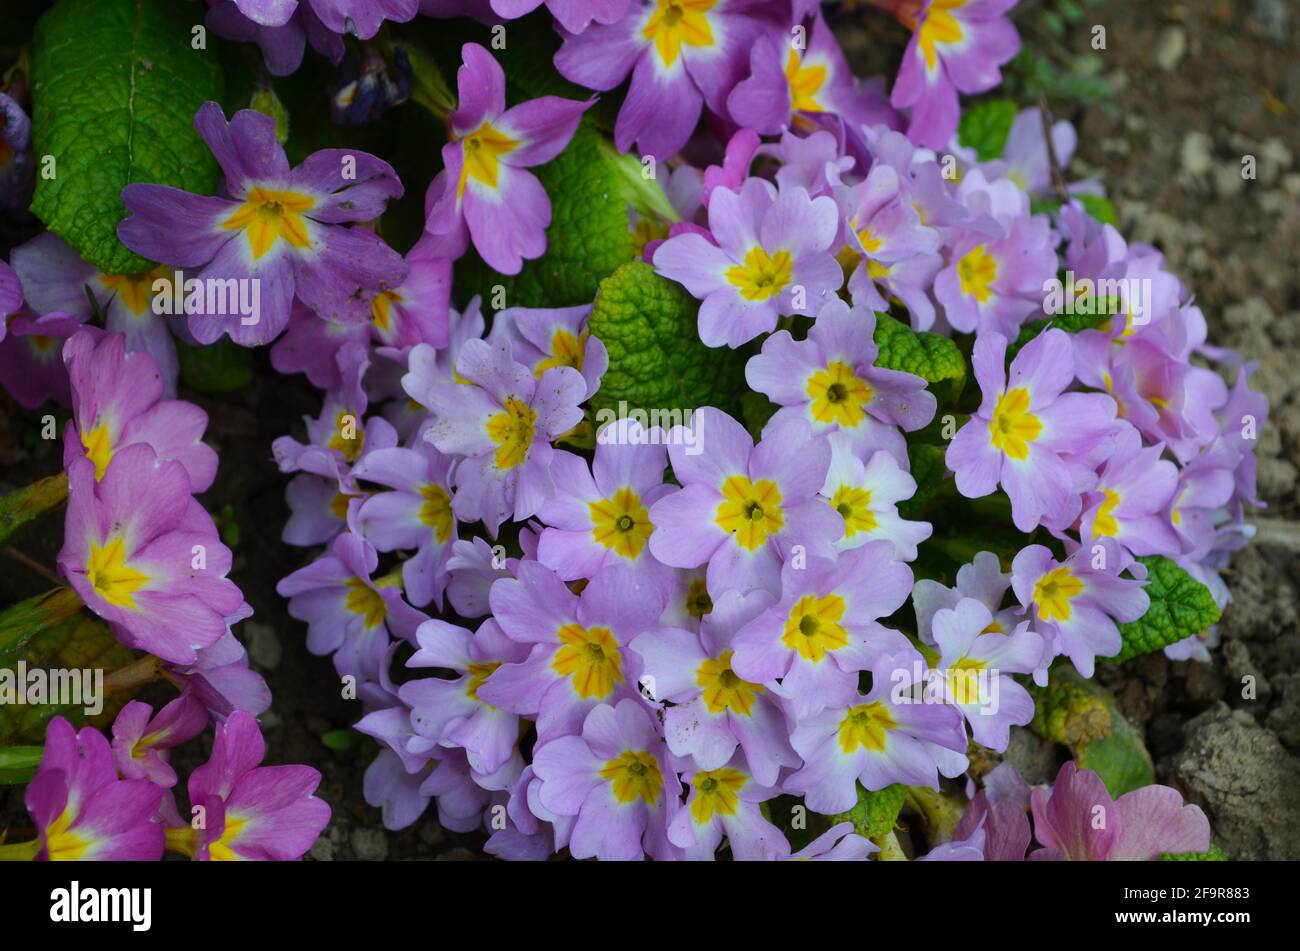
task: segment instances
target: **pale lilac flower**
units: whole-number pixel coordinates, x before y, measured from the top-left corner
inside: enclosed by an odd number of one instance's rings
[[[842,431],[829,434],[833,457],[820,495],[844,520],[844,536],[835,544],[838,551],[853,549],[875,540],[885,540],[891,543],[899,560],[912,562],[917,556],[917,546],[932,535],[933,528],[929,522],[905,520],[898,515],[897,504],[915,495],[916,482],[889,452],[881,450],[871,453],[865,463],[857,456],[850,436]]]

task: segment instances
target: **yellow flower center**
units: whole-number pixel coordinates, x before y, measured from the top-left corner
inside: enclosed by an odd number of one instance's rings
[[[706,15],[716,4],[718,0],[658,0],[657,6],[642,31],[643,36],[652,42],[664,68],[673,67],[680,55],[682,46],[707,47],[713,46],[715,42],[711,25]]]
[[[793,260],[791,254],[783,249],[771,255],[762,246],[755,246],[747,252],[742,264],[729,267],[726,272],[726,279],[738,289],[742,297],[749,301],[766,301],[780,294],[793,281]]]
[[[846,484],[839,487],[835,492],[830,501],[831,506],[840,514],[844,521],[846,539],[860,533],[869,533],[875,530],[878,525],[875,513],[870,509],[871,499],[870,490]]]
[[[702,689],[702,697],[708,710],[715,714],[730,711],[742,716],[749,716],[757,695],[763,691],[763,686],[742,680],[731,668],[732,651],[726,651],[717,658],[708,658],[697,667],[696,682]]]
[[[502,664],[501,660],[483,663],[472,663],[468,665],[469,679],[466,688],[466,696],[480,703],[477,691],[492,673]]]
[[[807,380],[806,391],[811,400],[811,414],[818,423],[835,423],[844,428],[854,428],[862,422],[865,416],[864,407],[871,402],[873,392],[869,385],[855,374],[852,368],[842,361],[830,361],[826,367],[813,373]]]
[[[888,732],[897,726],[897,722],[882,702],[875,701],[870,703],[862,704],[849,709],[842,720],[839,732],[840,745],[844,753],[851,753],[860,747],[878,753],[885,749]]]
[[[383,334],[390,334],[392,327],[392,305],[405,300],[402,295],[392,290],[385,290],[376,295],[371,304],[372,324]]]
[[[1112,537],[1118,535],[1119,525],[1113,513],[1120,501],[1119,493],[1107,488],[1104,492],[1104,498],[1095,517],[1093,525],[1093,534],[1097,537]]]
[[[102,422],[85,432],[80,433],[80,437],[86,456],[95,465],[95,473],[97,481],[102,479],[111,461],[113,454],[108,424]]]
[[[503,405],[503,411],[490,417],[486,424],[488,436],[497,444],[494,461],[499,470],[508,470],[524,462],[534,438],[537,414],[531,407],[515,397],[507,397]]]
[[[345,409],[336,415],[334,432],[327,444],[328,447],[341,453],[348,462],[355,462],[364,447],[365,434],[357,414]]]
[[[791,93],[793,109],[797,112],[821,112],[826,110],[816,97],[826,81],[828,71],[826,65],[818,64],[804,66],[798,51],[792,49],[787,58],[785,73]]]
[[[345,608],[353,614],[362,617],[365,625],[369,630],[375,628],[385,620],[387,612],[386,604],[378,591],[373,588],[363,579],[354,577],[348,580],[346,584],[348,591],[345,602]]]
[[[440,544],[445,543],[451,535],[453,522],[450,496],[444,488],[434,483],[428,483],[421,488],[420,493],[423,500],[419,513],[420,522],[434,530],[436,540]]]
[[[983,704],[983,691],[978,673],[986,667],[983,661],[964,657],[945,671],[946,695],[951,702],[958,704]]]
[[[848,643],[848,633],[839,622],[845,611],[846,606],[842,596],[831,594],[820,597],[810,594],[800,598],[792,608],[787,618],[782,641],[787,648],[795,650],[799,656],[812,663],[820,663],[828,653],[845,647]]]
[[[233,851],[233,844],[249,820],[234,813],[227,813],[225,817],[225,824],[221,837],[215,842],[209,844],[208,850],[210,861],[237,861],[241,858]]]
[[[463,196],[470,177],[492,189],[497,187],[500,157],[517,149],[520,143],[501,132],[486,121],[478,129],[465,136],[461,141],[463,159],[457,189],[458,198]]]
[[[715,770],[697,773],[691,781],[696,793],[691,805],[692,817],[696,823],[703,824],[709,822],[715,814],[735,815],[739,804],[739,793],[747,781],[747,777],[736,769],[723,767]]]
[[[625,558],[634,559],[640,555],[654,529],[648,518],[648,511],[636,493],[630,487],[623,487],[616,491],[613,497],[588,504],[593,524],[592,535],[595,541]]]
[[[118,299],[132,315],[139,317],[149,312],[153,294],[153,284],[158,279],[171,277],[163,267],[158,267],[149,271],[132,275],[100,275],[100,282],[103,286],[116,293]]]
[[[70,829],[73,823],[73,816],[70,808],[65,808],[55,820],[45,829],[45,840],[49,861],[67,860],[72,861],[80,860],[93,841],[83,837]]]
[[[724,530],[733,535],[737,543],[751,552],[765,543],[769,535],[779,532],[784,524],[781,493],[776,483],[769,480],[752,481],[746,476],[734,475],[727,478],[722,487],[723,501],[716,510],[715,523]]]
[[[874,254],[880,250],[883,243],[880,238],[874,236],[869,228],[863,228],[856,231],[856,235],[863,251],[870,254]]]
[[[652,806],[658,801],[663,784],[662,777],[658,763],[652,754],[644,750],[627,750],[607,762],[600,771],[599,776],[610,783],[613,794],[617,801],[624,804],[632,802],[639,797]]]
[[[120,536],[115,536],[102,546],[91,543],[86,569],[88,579],[97,593],[109,604],[133,611],[137,609],[133,596],[151,580],[149,576],[131,567],[126,561],[124,541]]]
[[[974,297],[981,304],[989,300],[993,293],[991,285],[996,280],[998,273],[998,262],[986,249],[985,245],[978,245],[961,258],[957,266],[960,283],[963,293]]]
[[[1083,582],[1073,574],[1067,567],[1061,566],[1049,572],[1039,579],[1034,588],[1033,600],[1038,608],[1039,620],[1069,621],[1071,614],[1070,601],[1084,591]]]
[[[936,44],[953,44],[961,41],[963,34],[959,21],[948,12],[965,6],[967,0],[932,0],[924,23],[919,27],[918,42],[925,58],[928,70],[934,71],[937,59]]]
[[[1018,387],[1002,394],[997,402],[989,425],[992,445],[1012,459],[1023,460],[1029,456],[1029,443],[1037,439],[1042,430],[1041,421],[1029,411],[1031,400],[1027,388]]]
[[[610,695],[618,684],[623,681],[622,662],[618,644],[608,628],[600,627],[585,628],[575,623],[566,625],[556,633],[562,646],[557,650],[551,667],[559,676],[571,678],[573,689],[583,699],[602,699]]]
[[[282,238],[294,248],[311,248],[311,241],[303,215],[314,207],[316,201],[308,195],[289,191],[272,190],[256,187],[251,189],[245,201],[223,224],[224,228],[245,230],[254,261],[258,260]]]
[[[551,356],[541,361],[535,369],[536,376],[540,378],[546,370],[555,367],[567,366],[580,371],[582,370],[585,352],[585,347],[589,334],[584,331],[579,337],[567,330],[558,328],[551,337]]]

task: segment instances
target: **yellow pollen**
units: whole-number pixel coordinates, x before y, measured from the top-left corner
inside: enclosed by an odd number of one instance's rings
[[[984,245],[978,245],[961,258],[957,266],[961,288],[964,294],[973,296],[981,304],[987,302],[993,294],[991,285],[996,280],[998,273],[998,261],[986,249]]]
[[[718,658],[709,658],[700,663],[696,673],[696,682],[702,689],[702,697],[710,713],[718,714],[729,711],[742,716],[749,716],[756,698],[764,690],[761,685],[748,682],[740,678],[731,668],[731,661],[734,651],[723,652]]]
[[[446,543],[451,534],[454,521],[449,494],[443,487],[434,483],[428,483],[421,488],[420,493],[423,500],[419,513],[419,518],[423,524],[433,529],[436,541],[440,544]]]
[[[623,487],[616,491],[613,497],[588,504],[593,524],[592,536],[597,543],[613,550],[622,557],[635,560],[640,554],[655,529],[648,519],[648,511],[636,493],[630,487]]]
[[[1113,490],[1107,488],[1104,492],[1104,498],[1099,508],[1093,524],[1093,534],[1097,537],[1115,537],[1119,531],[1119,525],[1113,513],[1120,501],[1120,496]]]
[[[839,360],[829,362],[825,368],[815,372],[807,379],[806,391],[812,402],[810,409],[813,419],[820,423],[836,423],[842,428],[855,428],[865,419],[865,408],[872,400],[873,392],[870,386],[853,372],[853,368]]]
[[[102,546],[91,543],[86,568],[87,578],[97,593],[109,604],[130,610],[138,610],[133,596],[150,581],[150,577],[127,564],[124,541],[120,536],[115,536]]]
[[[1029,444],[1038,438],[1042,430],[1041,420],[1030,412],[1031,400],[1028,388],[1018,387],[1002,394],[997,401],[989,426],[992,445],[1009,457],[1018,461],[1026,459],[1029,454]]]
[[[1071,615],[1070,601],[1084,590],[1083,582],[1071,573],[1067,567],[1061,566],[1047,573],[1035,585],[1033,599],[1038,608],[1039,620],[1069,621]]]
[[[963,34],[960,23],[949,11],[959,9],[965,5],[968,0],[932,0],[924,23],[919,27],[918,42],[926,61],[927,69],[932,72],[935,68],[937,60],[936,45],[941,44],[953,44],[961,41]]]
[[[392,328],[392,305],[404,300],[403,296],[394,290],[385,290],[375,296],[371,304],[372,323],[381,333],[386,335],[390,333]]]
[[[466,688],[466,693],[469,698],[480,702],[477,691],[491,674],[501,665],[501,660],[483,663],[472,663],[468,665],[469,679]]]
[[[657,6],[642,31],[643,36],[653,43],[663,67],[670,68],[675,64],[681,53],[682,46],[705,47],[713,46],[715,42],[711,24],[706,14],[716,5],[717,0],[658,0]]]
[[[835,492],[830,501],[831,506],[840,514],[844,521],[846,539],[860,533],[870,533],[879,526],[875,514],[871,509],[871,494],[870,490],[846,484],[839,487]]]
[[[244,230],[255,262],[272,248],[279,239],[283,239],[292,247],[304,249],[312,246],[303,214],[314,207],[315,201],[312,197],[297,192],[273,190],[256,187],[250,190],[245,201],[223,224],[224,228]]]
[[[364,446],[365,434],[360,425],[358,415],[348,410],[341,410],[335,417],[335,430],[327,444],[328,448],[338,451],[350,462],[355,462],[360,455]]]
[[[851,753],[861,747],[873,752],[880,752],[885,749],[888,732],[897,726],[897,722],[882,702],[874,702],[858,705],[846,711],[839,730],[840,746],[844,753]]]
[[[823,64],[803,65],[799,52],[792,49],[789,53],[784,71],[790,88],[793,110],[797,112],[821,112],[826,110],[817,98],[817,94],[826,83],[828,70]]]
[[[100,282],[103,286],[116,293],[118,299],[132,315],[139,317],[149,312],[153,294],[153,285],[156,279],[172,277],[162,266],[149,271],[132,275],[101,275]]]
[[[725,275],[728,281],[739,290],[741,296],[748,301],[766,301],[780,294],[793,281],[793,259],[790,253],[783,249],[770,254],[760,246],[755,246],[747,252],[742,264],[729,267]]]
[[[734,475],[727,478],[722,487],[723,502],[718,506],[715,515],[716,524],[735,538],[736,543],[748,550],[753,551],[765,543],[769,535],[778,533],[784,525],[781,493],[775,482],[768,480],[753,482],[746,476]]]
[[[353,614],[362,617],[366,628],[371,629],[378,627],[386,618],[387,608],[382,596],[363,579],[354,577],[348,580],[346,584],[348,591],[345,602],[345,608]]]
[[[608,628],[600,627],[585,628],[575,623],[560,628],[557,635],[561,645],[554,655],[551,667],[560,677],[570,677],[575,694],[584,699],[602,699],[610,695],[618,684],[623,681],[622,662],[618,644]]]
[[[566,366],[581,371],[583,366],[586,343],[590,334],[584,331],[579,337],[564,329],[557,329],[552,336],[551,345],[551,356],[541,361],[535,369],[535,374],[539,379],[546,370],[556,367]]]
[[[495,466],[501,470],[508,470],[517,466],[525,461],[534,438],[537,415],[536,411],[514,396],[507,398],[503,405],[503,411],[490,417],[486,424],[487,434],[497,445],[494,458]]]
[[[691,805],[691,816],[698,825],[709,822],[715,814],[734,815],[739,807],[739,793],[747,781],[747,777],[736,769],[726,767],[715,770],[697,773],[691,781],[696,793]]]
[[[605,763],[599,773],[600,777],[609,782],[615,799],[622,804],[630,803],[639,797],[652,806],[658,801],[663,785],[662,777],[658,763],[652,754],[644,750],[627,750]]]
[[[800,598],[791,609],[786,621],[782,642],[787,648],[795,650],[799,656],[812,663],[820,663],[828,653],[841,649],[849,644],[847,630],[839,623],[844,614],[846,606],[842,597],[836,594],[821,596],[810,594]]]
[[[87,458],[94,463],[96,480],[102,479],[111,461],[113,454],[108,424],[102,422],[87,431],[80,434],[80,438]]]
[[[458,198],[463,196],[470,177],[492,189],[497,188],[500,158],[518,148],[520,143],[496,129],[487,121],[477,129],[461,139],[463,157],[457,191]]]
[[[208,848],[210,861],[237,861],[241,858],[233,849],[233,843],[249,820],[234,813],[227,813],[223,831],[219,840],[210,844]]]

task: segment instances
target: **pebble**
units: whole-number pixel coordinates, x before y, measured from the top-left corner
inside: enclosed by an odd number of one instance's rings
[[[365,861],[384,861],[388,855],[388,836],[382,828],[368,828],[358,827],[351,832],[351,845],[357,859]]]
[[[1252,0],[1251,17],[1262,29],[1267,38],[1278,43],[1286,43],[1289,37],[1291,12],[1287,5],[1290,0]]]
[[[1191,131],[1184,138],[1181,146],[1180,157],[1182,169],[1190,176],[1201,177],[1209,171],[1213,164],[1212,141],[1208,135],[1200,131]]]
[[[1163,71],[1172,72],[1177,68],[1187,51],[1187,37],[1186,30],[1180,26],[1171,26],[1164,31],[1157,41],[1154,53],[1155,62]]]
[[[274,629],[269,625],[252,622],[246,622],[243,626],[245,645],[251,660],[258,667],[268,671],[276,670],[280,663],[283,651]]]

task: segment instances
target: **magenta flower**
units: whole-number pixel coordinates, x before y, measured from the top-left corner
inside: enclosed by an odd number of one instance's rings
[[[420,343],[427,343],[437,348],[445,348],[449,342],[450,300],[452,276],[452,261],[439,253],[434,238],[423,234],[405,257],[408,268],[406,277],[398,287],[376,294],[370,305],[371,327],[375,338],[381,345],[380,352],[403,352]]]
[[[1011,362],[1009,379],[1005,367],[1006,339],[996,332],[977,337],[972,361],[983,396],[980,408],[956,434],[946,453],[947,466],[955,473],[957,489],[969,499],[989,495],[1000,483],[1011,500],[1014,525],[1028,533],[1040,523],[1069,524],[1078,515],[1080,502],[1077,482],[1095,478],[1070,464],[1070,456],[1090,452],[1114,432],[1115,402],[1104,394],[1063,392],[1074,379],[1070,335],[1053,328],[1032,339]]]
[[[177,776],[169,761],[169,751],[200,734],[208,726],[209,718],[207,710],[194,692],[188,690],[164,706],[155,716],[149,704],[133,700],[124,706],[114,721],[112,747],[117,770],[124,779],[146,779],[161,787],[169,789],[177,783]]]
[[[685,850],[684,858],[689,861],[712,861],[724,837],[728,842],[732,858],[737,861],[763,861],[788,856],[790,849],[784,833],[764,816],[760,804],[781,794],[778,788],[757,783],[747,770],[743,755],[738,754],[729,764],[712,770],[690,769],[682,776],[689,789],[687,800],[677,812],[668,830],[669,841]]]
[[[626,16],[631,0],[544,0],[546,7],[563,29],[570,33],[581,33],[593,21],[603,24],[617,23]],[[543,4],[543,0],[491,0],[491,10],[504,19],[511,20],[524,16]]]
[[[583,458],[566,452],[557,452],[551,467],[556,493],[544,502],[537,517],[548,526],[540,533],[537,559],[567,581],[594,577],[605,565],[624,564],[634,569],[637,579],[666,592],[671,584],[672,570],[655,559],[647,545],[655,530],[649,514],[651,506],[674,489],[662,483],[667,453],[663,446],[649,443],[646,432],[637,421],[624,419],[601,431],[591,468]]]
[[[712,191],[707,213],[713,241],[695,232],[684,232],[668,239],[653,253],[657,272],[684,285],[693,296],[703,301],[698,315],[700,338],[706,345],[736,347],[776,327],[778,316],[816,313],[843,283],[843,273],[830,251],[839,225],[839,212],[834,200],[827,196],[812,198],[800,187],[779,194],[774,186],[762,179],[748,178],[738,192],[720,188]]]
[[[471,42],[462,47],[463,62],[457,74],[459,108],[450,115],[451,140],[442,149],[444,168],[428,187],[426,231],[442,240],[444,256],[459,257],[470,238],[486,265],[504,274],[518,274],[524,260],[540,257],[546,249],[545,232],[551,221],[551,203],[539,181],[525,169],[551,161],[566,147],[590,103],[547,96],[506,109],[504,72],[488,50]]]
[[[484,702],[524,716],[535,717],[540,740],[578,731],[588,713],[599,704],[613,704],[624,698],[638,698],[637,687],[642,672],[639,656],[627,650],[633,639],[656,623],[665,601],[658,590],[637,581],[630,567],[612,565],[593,577],[578,596],[553,572],[532,560],[519,563],[517,579],[505,578],[494,583],[491,593],[492,613],[504,634],[520,644],[534,645],[525,661],[500,665],[477,690]]]
[[[1210,825],[1200,807],[1185,804],[1177,789],[1150,784],[1113,799],[1097,773],[1078,769],[1073,761],[1063,764],[1050,792],[1035,788],[1031,792],[1035,839],[1044,846],[1029,855],[1033,860],[1151,861],[1166,853],[1203,853],[1210,849]]]
[[[456,520],[452,510],[448,477],[452,461],[423,440],[411,449],[398,447],[374,450],[363,455],[351,473],[353,479],[374,483],[392,490],[374,493],[360,503],[356,516],[356,530],[380,551],[415,550],[402,564],[403,587],[412,605],[423,608],[435,600],[440,607],[447,580],[446,567],[457,532]]]
[[[290,0],[217,0],[208,11],[205,21],[208,28],[218,35],[232,40],[254,42],[261,49],[268,72],[276,76],[286,76],[296,71],[301,63],[306,45],[310,43],[313,49],[336,64],[343,59],[345,48],[341,30],[333,31],[324,24],[309,4]]]
[[[187,786],[191,807],[202,808],[203,826],[197,829],[191,823],[167,830],[168,848],[200,861],[260,860],[293,861],[305,854],[329,822],[331,808],[313,794],[321,780],[318,770],[303,765],[261,766],[266,747],[255,718],[238,710],[222,725],[216,727],[212,756],[190,775]]]
[[[1029,724],[1034,714],[1033,700],[1025,688],[1011,678],[1011,674],[1032,672],[1039,667],[1043,651],[1043,638],[1028,630],[1029,622],[1023,621],[1009,633],[998,633],[994,625],[998,623],[987,606],[974,598],[964,598],[953,608],[939,609],[932,618],[932,634],[942,654],[934,667],[944,674],[944,700],[959,709],[969,724],[974,741],[996,751],[1005,751],[1010,738],[1010,726]]]
[[[650,553],[662,563],[679,568],[694,568],[707,564],[707,591],[715,598],[730,588],[744,593],[755,588],[779,591],[781,566],[797,544],[810,556],[833,557],[835,541],[843,534],[843,521],[817,497],[830,464],[830,447],[825,439],[813,436],[807,424],[797,421],[771,428],[757,447],[745,429],[727,414],[708,406],[694,411],[692,425],[700,429],[708,451],[690,454],[683,438],[669,437],[669,457],[681,488],[652,505],[649,518],[656,528],[649,540]]]
[[[61,358],[62,342],[84,329],[81,321],[60,311],[35,318],[24,311],[9,318],[6,335],[0,341],[0,384],[23,409],[36,409],[49,399],[64,407],[72,404],[68,375]]]
[[[931,523],[907,521],[899,516],[896,504],[912,497],[917,489],[915,481],[890,453],[882,450],[871,453],[866,464],[855,454],[851,436],[841,431],[831,433],[828,438],[832,448],[832,460],[820,495],[844,520],[844,536],[835,544],[838,551],[853,549],[875,540],[886,540],[893,545],[896,559],[912,562],[917,556],[917,546],[932,535]]]
[[[914,142],[935,149],[944,148],[957,130],[959,116],[958,91],[973,95],[993,88],[1001,82],[1000,66],[1014,57],[1021,47],[1017,30],[1004,15],[1017,0],[929,0],[917,15],[914,33],[905,52],[891,98],[893,106],[913,110],[908,135]]]
[[[1105,568],[1095,567],[1090,549],[1080,548],[1062,562],[1057,562],[1048,549],[1040,545],[1029,545],[1015,556],[1012,568],[1012,585],[1022,606],[1032,610],[1033,630],[1042,635],[1048,646],[1040,665],[1039,678],[1045,680],[1045,668],[1053,656],[1065,653],[1083,676],[1092,677],[1095,657],[1112,657],[1121,650],[1122,639],[1115,622],[1132,622],[1144,615],[1150,603],[1142,581],[1121,577],[1117,563]]]
[[[380,216],[389,198],[399,197],[403,190],[391,166],[368,153],[334,149],[318,151],[292,170],[275,135],[274,119],[252,110],[241,110],[228,124],[219,104],[208,102],[195,115],[195,127],[212,150],[225,175],[226,197],[196,196],[166,185],[132,184],[123,189],[122,198],[132,215],[117,226],[122,242],[146,258],[193,269],[199,281],[257,280],[259,306],[257,315],[212,314],[187,308],[189,332],[201,343],[211,343],[225,333],[242,346],[271,342],[286,327],[295,295],[321,317],[351,316],[361,320],[375,294],[401,283],[407,267],[373,232],[342,227],[347,221],[365,222]]]
[[[564,43],[555,56],[555,66],[564,77],[587,88],[604,91],[618,87],[631,72],[631,83],[616,121],[615,142],[620,153],[630,151],[634,142],[641,153],[664,161],[685,145],[699,120],[705,103],[717,115],[726,116],[726,97],[745,72],[752,41],[763,26],[753,13],[759,5],[751,0],[635,0],[629,14],[614,24],[595,24],[578,34],[564,32]]]
[[[753,389],[763,393],[780,406],[769,425],[800,419],[818,433],[842,432],[851,438],[855,450],[865,457],[878,448],[889,451],[903,467],[908,463],[906,444],[899,428],[912,432],[925,426],[935,414],[936,398],[925,389],[925,381],[912,374],[874,366],[878,350],[873,338],[876,322],[875,314],[864,307],[851,307],[836,298],[823,307],[805,340],[797,341],[784,329],[765,339],[761,352],[747,361],[745,378]]]
[[[55,716],[47,726],[44,751],[37,772],[25,792],[25,804],[39,835],[34,841],[0,846],[0,859],[63,861],[155,861],[163,857],[163,826],[154,820],[162,801],[163,790],[146,779],[118,779],[109,742],[93,727],[84,727],[78,734],[64,718]]]
[[[890,543],[877,541],[841,554],[834,560],[809,558],[806,565],[791,561],[782,569],[782,592],[780,600],[739,630],[733,640],[732,668],[744,680],[763,684],[781,679],[781,694],[790,699],[795,717],[806,717],[833,703],[855,695],[859,671],[871,669],[882,656],[903,652],[910,647],[904,636],[879,624],[879,619],[889,616],[905,602],[914,582],[910,568],[896,560]]]
[[[443,746],[464,748],[472,771],[485,775],[495,773],[515,755],[520,732],[518,715],[498,708],[480,699],[477,692],[491,674],[503,664],[524,662],[531,649],[506,637],[494,620],[486,620],[473,635],[467,630],[437,619],[424,622],[415,634],[420,647],[406,664],[412,668],[440,668],[461,675],[453,679],[430,677],[408,681],[398,689],[402,701],[411,706],[411,723],[416,733]]]
[[[1050,227],[1046,217],[1021,214],[1010,221],[1004,232],[991,234],[985,230],[963,230],[949,243],[947,264],[934,279],[933,291],[951,328],[965,333],[994,331],[1014,339],[1022,322],[1042,307],[1045,285],[1056,274],[1057,260],[1052,248]],[[1008,183],[1017,200],[1027,202],[1022,193]]]
[[[790,741],[804,760],[804,767],[784,781],[787,792],[804,796],[808,809],[830,815],[850,809],[856,801],[857,782],[873,792],[895,783],[938,788],[938,773],[951,777],[963,774],[967,767],[967,740],[960,713],[950,705],[923,702],[911,693],[911,673],[920,656],[913,651],[881,657],[872,667],[872,690],[867,694],[842,695],[821,711],[799,721]]]
[[[754,778],[764,786],[776,785],[781,768],[798,766],[799,760],[788,743],[786,718],[778,696],[764,685],[743,679],[733,671],[734,634],[773,602],[772,596],[761,590],[743,596],[729,590],[701,621],[699,633],[673,627],[660,627],[639,635],[630,646],[644,661],[643,686],[658,701],[671,702],[664,714],[664,731],[669,748],[676,757],[691,757],[699,771],[723,770],[740,746]]]
[[[193,663],[197,650],[215,643],[226,631],[225,619],[242,605],[241,591],[225,577],[231,566],[231,551],[222,544],[210,516],[191,498],[189,477],[180,462],[160,461],[148,444],[134,444],[117,452],[102,478],[96,481],[94,464],[88,459],[74,459],[68,469],[69,487],[64,546],[58,557],[59,569],[89,608],[109,622],[122,643],[179,664]]]
[[[546,809],[558,815],[576,817],[569,843],[570,854],[578,859],[595,857],[604,861],[637,860],[647,854],[657,860],[680,858],[680,850],[669,841],[668,829],[680,807],[680,782],[668,759],[668,751],[648,710],[640,699],[623,699],[614,706],[602,704],[591,710],[582,723],[580,735],[565,735],[537,745],[532,769],[540,780],[538,799]]]
[[[216,452],[201,441],[209,417],[200,407],[182,400],[163,400],[164,385],[159,368],[147,353],[129,352],[127,339],[119,333],[97,338],[93,332],[81,331],[65,343],[62,353],[71,383],[73,408],[72,424],[64,440],[64,465],[69,468],[74,460],[87,457],[94,465],[96,479],[102,479],[115,455],[125,447],[142,443],[151,446],[160,461],[179,461],[188,475],[191,493],[205,492],[215,479],[218,462]]]
[[[23,307],[24,293],[22,285],[17,275],[8,263],[0,261],[0,342],[4,341],[7,331],[8,318],[19,311]]]
[[[482,520],[493,535],[505,519],[523,520],[533,515],[555,490],[550,470],[554,453],[550,442],[580,423],[587,384],[577,370],[569,366],[550,367],[538,377],[513,359],[509,343],[503,340],[495,345],[476,339],[464,342],[455,369],[470,385],[448,381],[433,385],[423,398],[436,417],[423,436],[443,453],[466,457],[457,461],[452,476],[456,488],[452,511],[464,521]]]

